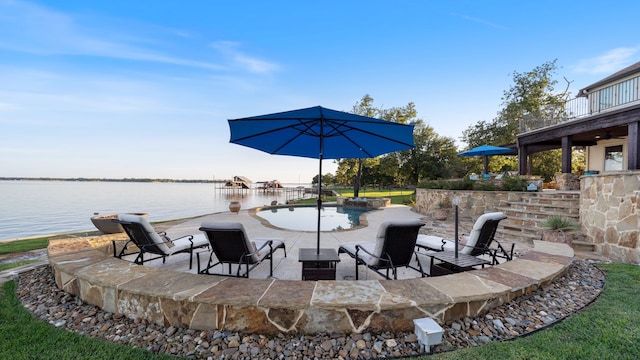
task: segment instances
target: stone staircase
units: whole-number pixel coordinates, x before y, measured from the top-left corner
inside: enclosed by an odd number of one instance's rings
[[[540,240],[544,229],[540,224],[552,215],[558,215],[579,222],[580,194],[578,191],[545,191],[528,194],[531,196],[523,197],[521,201],[502,201],[496,210],[506,213],[508,218],[502,221],[497,232],[499,236],[504,239]]]

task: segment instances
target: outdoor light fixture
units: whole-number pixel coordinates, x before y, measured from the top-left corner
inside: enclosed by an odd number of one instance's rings
[[[455,249],[455,258],[458,258],[458,252],[459,244],[458,245],[459,238],[458,240],[459,235],[458,230],[459,226],[459,219],[458,214],[459,206],[461,202],[461,198],[459,196],[455,196],[452,200],[452,204],[453,204],[455,208],[454,213],[454,227]]]

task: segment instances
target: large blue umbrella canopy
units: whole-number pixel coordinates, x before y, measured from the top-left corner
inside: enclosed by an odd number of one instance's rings
[[[462,152],[457,155],[462,156],[483,156],[483,166],[485,175],[488,171],[488,156],[495,155],[512,155],[516,153],[513,150],[509,148],[487,145],[486,144]]]
[[[458,154],[460,156],[482,156],[499,155],[516,154],[513,150],[509,148],[487,145],[483,145],[464,151]]]
[[[344,112],[316,106],[307,108],[257,116],[228,120],[231,133],[230,142],[263,151],[271,154],[286,155],[319,159],[318,190],[318,223],[317,248],[319,254],[320,246],[320,224],[322,159],[354,158],[369,158],[388,153],[413,148],[413,126]]]

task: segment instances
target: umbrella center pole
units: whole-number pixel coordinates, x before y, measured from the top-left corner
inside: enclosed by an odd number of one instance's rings
[[[323,121],[320,121],[320,127],[319,150],[319,161],[318,184],[317,212],[317,239],[316,254],[320,256],[320,243],[321,221],[321,216],[322,200],[321,195],[322,187],[321,189],[322,179],[322,171],[323,149]]]

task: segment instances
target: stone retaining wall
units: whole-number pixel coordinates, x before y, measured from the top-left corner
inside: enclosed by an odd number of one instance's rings
[[[596,245],[598,252],[615,262],[622,262],[640,264],[640,245],[639,236],[640,214],[640,171],[625,171],[586,176],[580,178],[581,184],[581,191],[580,220],[588,241]]]
[[[497,208],[508,202],[520,202],[525,196],[535,196],[535,193],[504,191],[490,191],[456,190],[425,189],[416,188],[416,202],[415,209],[422,214],[432,214],[434,210],[438,208],[438,203],[443,202],[451,206],[451,202],[454,197],[459,197],[461,201],[459,208],[460,215],[475,218],[487,212],[497,211]]]
[[[390,198],[349,198],[338,196],[336,202],[337,206],[353,207],[360,208],[378,209],[390,206],[391,202]]]
[[[402,331],[413,331],[413,319],[427,317],[446,322],[465,317],[474,317],[548,283],[564,272],[573,259],[573,250],[566,245],[536,241],[533,249],[515,260],[497,266],[447,276],[401,280],[309,281],[266,279],[245,279],[185,273],[142,266],[113,257],[107,240],[99,237],[50,240],[48,255],[59,288],[105,310],[132,318],[142,318],[159,325],[190,328],[199,330],[212,329],[268,334],[285,332],[320,333],[334,333]]]

